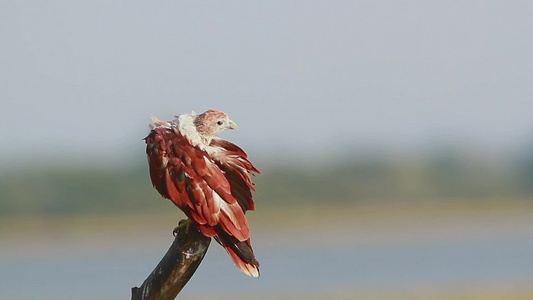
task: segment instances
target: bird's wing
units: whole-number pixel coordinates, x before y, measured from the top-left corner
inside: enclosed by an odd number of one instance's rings
[[[253,203],[246,193],[242,194],[242,188],[245,188],[235,176],[240,176],[237,171],[229,169],[225,171],[221,169],[222,164],[217,162],[205,151],[193,145],[175,128],[155,127],[145,139],[147,144],[147,152],[151,179],[154,186],[162,196],[169,199],[179,207],[198,224],[203,233],[209,236],[217,234],[214,227],[220,225],[223,230],[240,241],[245,241],[249,239],[250,235],[248,224],[244,212],[245,208],[251,205],[241,207],[243,200],[247,203]]]
[[[260,174],[260,171],[249,161],[246,153],[238,146],[226,140],[216,138],[212,140],[211,145],[223,149],[222,155],[214,157],[214,160],[221,170],[224,172],[225,176],[230,183],[232,195],[236,198],[239,204],[244,211],[256,209],[253,200],[252,191],[255,191],[253,182],[250,176],[255,173]]]

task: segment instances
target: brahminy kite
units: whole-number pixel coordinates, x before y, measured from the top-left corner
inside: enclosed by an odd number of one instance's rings
[[[209,110],[201,114],[179,114],[171,121],[162,121],[152,116],[151,131],[145,139],[147,145],[146,150],[152,184],[163,197],[169,199],[185,213],[189,219],[205,236],[212,237],[225,248],[237,267],[246,274],[253,277],[259,277],[259,263],[255,258],[251,244],[249,227],[245,214],[247,210],[255,210],[251,191],[255,191],[251,177],[254,173],[261,174],[248,159],[247,155],[240,147],[228,141],[216,137],[217,134],[227,129],[237,130],[237,125],[223,111]]]

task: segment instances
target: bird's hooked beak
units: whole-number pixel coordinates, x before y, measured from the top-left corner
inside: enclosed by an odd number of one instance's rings
[[[230,120],[229,119],[228,129],[237,130],[238,130],[238,126],[237,125],[234,121]]]

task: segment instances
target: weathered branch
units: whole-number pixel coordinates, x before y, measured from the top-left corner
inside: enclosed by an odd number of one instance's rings
[[[174,241],[163,258],[141,286],[132,288],[132,300],[151,300],[155,299],[162,300],[171,300],[176,298],[179,293],[192,276],[200,264],[210,244],[211,238],[204,236],[192,225],[188,227],[184,226],[179,227]]]

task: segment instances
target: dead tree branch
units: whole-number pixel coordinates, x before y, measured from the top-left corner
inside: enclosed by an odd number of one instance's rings
[[[179,293],[192,276],[200,264],[210,244],[211,238],[204,236],[193,226],[189,226],[188,230],[183,226],[178,229],[174,241],[160,262],[140,287],[133,287],[131,300],[171,300],[176,298]]]

